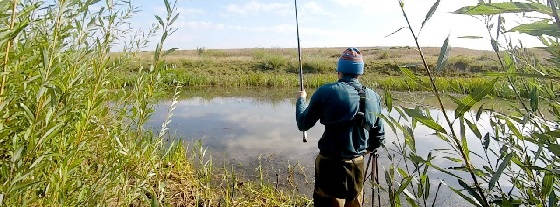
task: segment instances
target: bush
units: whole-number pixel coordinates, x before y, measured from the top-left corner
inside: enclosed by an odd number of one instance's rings
[[[260,54],[257,56],[258,66],[261,70],[270,70],[279,71],[286,70],[288,67],[290,63],[289,59],[281,55],[269,54],[264,53],[266,54]]]
[[[381,60],[385,59],[389,59],[390,57],[390,55],[388,51],[383,51],[378,57],[378,59],[383,59]]]
[[[303,63],[303,69],[305,73],[334,73],[336,70],[336,62],[323,58],[310,58],[305,60]]]

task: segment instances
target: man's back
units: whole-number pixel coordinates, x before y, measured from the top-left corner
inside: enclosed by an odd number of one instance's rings
[[[360,97],[357,89],[363,87],[356,78],[342,77],[338,82],[324,85],[318,89],[313,95],[306,110],[304,99],[298,99],[297,108],[297,121],[299,130],[306,130],[314,126],[317,120],[320,120],[321,124],[325,125],[325,131],[322,137],[319,141],[319,148],[322,155],[330,157],[350,159],[362,155],[366,152],[367,144],[369,133],[360,126],[354,123],[354,118],[359,110],[359,103]],[[383,133],[383,129],[379,122],[377,115],[381,113],[380,98],[378,94],[367,88],[366,93],[365,116],[365,122],[371,129],[372,135]]]

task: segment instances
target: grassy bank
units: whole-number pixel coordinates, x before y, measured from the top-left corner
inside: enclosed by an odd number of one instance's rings
[[[240,87],[274,87],[295,88],[299,86],[298,80],[297,57],[294,49],[249,49],[227,50],[210,50],[201,49],[190,51],[179,51],[165,59],[166,70],[162,71],[161,76],[166,85],[173,86],[177,81],[187,86]],[[395,47],[393,48],[363,48],[364,57],[366,64],[366,74],[361,78],[363,83],[370,87],[399,91],[429,91],[429,79],[424,73],[423,66],[418,62],[413,49],[405,47]],[[437,72],[438,77],[436,83],[438,87],[445,92],[461,94],[468,94],[481,85],[489,84],[494,78],[484,76],[483,73],[498,71],[498,62],[492,59],[492,53],[488,51],[481,51],[458,48],[453,50],[447,65],[443,70]],[[304,49],[304,56],[305,87],[310,88],[316,88],[326,83],[336,81],[335,67],[337,59],[342,48]],[[112,82],[115,88],[130,85],[138,78],[137,73],[138,68],[149,67],[147,60],[150,53],[142,53],[135,59],[126,63],[127,68],[117,71]],[[493,95],[512,99],[515,93],[507,87],[497,87]],[[437,60],[437,48],[426,48],[426,53],[429,65],[433,66]],[[420,78],[420,83],[402,74],[401,68],[406,68]],[[533,54],[542,54],[541,50],[533,49]],[[528,94],[522,90],[521,94]],[[507,84],[497,84],[503,86]]]

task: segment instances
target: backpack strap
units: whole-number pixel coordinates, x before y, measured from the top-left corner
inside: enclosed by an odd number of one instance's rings
[[[356,115],[355,115],[353,119],[355,123],[368,131],[371,129],[369,125],[367,125],[365,116],[366,96],[367,87],[362,85],[362,87],[359,87],[355,85],[347,83],[351,86],[358,92],[359,97],[360,95],[359,105],[359,109]]]

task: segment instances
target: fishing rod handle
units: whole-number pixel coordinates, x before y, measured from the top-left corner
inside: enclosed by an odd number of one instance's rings
[[[303,142],[306,143],[307,141],[307,131],[303,131]]]

